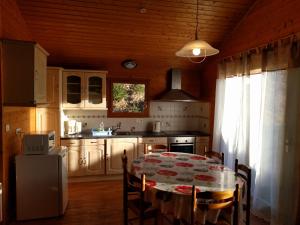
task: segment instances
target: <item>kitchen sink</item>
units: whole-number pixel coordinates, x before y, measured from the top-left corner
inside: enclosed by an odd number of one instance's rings
[[[92,131],[92,135],[95,136],[111,136],[112,134],[111,130],[106,130],[108,131],[103,130],[99,131],[101,130],[95,129],[90,130]]]
[[[118,131],[120,132],[116,132],[115,135],[131,135],[134,133],[127,131]]]

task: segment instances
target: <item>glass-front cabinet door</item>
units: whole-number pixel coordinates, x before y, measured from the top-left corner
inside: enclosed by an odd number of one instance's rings
[[[79,108],[84,107],[84,100],[83,102],[84,96],[84,73],[79,71],[68,71],[63,73],[63,107],[66,108]]]
[[[93,108],[106,109],[106,72],[85,72],[85,82],[86,88],[85,86],[86,91],[85,102],[85,108]]]

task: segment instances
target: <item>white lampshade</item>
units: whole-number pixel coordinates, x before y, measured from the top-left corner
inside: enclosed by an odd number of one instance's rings
[[[206,42],[201,40],[193,40],[195,41],[191,41],[184,45],[180,50],[176,52],[176,56],[181,57],[186,57],[190,58],[197,57],[204,57],[214,55],[219,53],[219,50],[214,48]],[[198,49],[200,49],[200,54],[197,53],[199,53]],[[196,52],[194,49],[197,49]],[[194,52],[192,51],[194,50]],[[196,53],[198,54],[195,54]]]

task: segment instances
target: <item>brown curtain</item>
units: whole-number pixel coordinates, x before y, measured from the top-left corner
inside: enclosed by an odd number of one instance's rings
[[[250,75],[260,73],[266,71],[271,71],[291,68],[295,68],[300,66],[300,40],[294,37],[291,37],[284,39],[268,45],[254,49],[248,51],[239,55],[226,58],[220,61],[219,66],[219,78],[223,78],[227,77],[238,76]]]

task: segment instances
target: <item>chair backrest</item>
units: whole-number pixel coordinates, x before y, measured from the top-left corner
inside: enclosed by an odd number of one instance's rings
[[[221,164],[224,165],[224,153],[222,152],[208,151],[209,152],[205,152],[205,156],[211,158],[218,158],[216,159],[220,160]]]
[[[127,160],[126,150],[124,150],[124,153],[122,157],[123,173],[123,178],[124,188],[127,192],[129,191],[144,192],[145,190],[145,174],[143,174],[142,173],[141,178],[136,177],[135,175],[129,172],[128,171],[127,165],[128,159]]]
[[[127,166],[128,158],[127,160],[126,150],[124,150],[124,153],[122,157],[123,175],[123,206],[124,220],[124,224],[128,224],[128,197],[129,193],[139,193],[140,205],[140,214],[142,214],[144,210],[142,207],[143,207],[144,196],[145,186],[146,181],[145,174],[142,174],[140,179],[128,171]]]
[[[153,152],[163,152],[168,151],[168,147],[166,145],[158,144],[145,144],[144,150],[144,154],[147,154]]]
[[[251,169],[250,167],[243,164],[239,164],[238,161],[238,159],[236,159],[235,162],[235,172],[236,176],[238,176],[243,179],[246,184],[247,190],[245,210],[246,210],[246,225],[250,225],[250,217],[251,199]]]
[[[192,210],[191,217],[191,225],[195,224],[194,214],[196,207],[205,211],[212,210],[225,209],[223,208],[233,207],[234,209],[233,220],[233,225],[238,225],[238,213],[239,191],[239,185],[237,184],[236,183],[235,190],[226,191],[206,192],[202,192],[196,193],[196,189],[193,185],[192,192],[192,201],[191,206]]]

